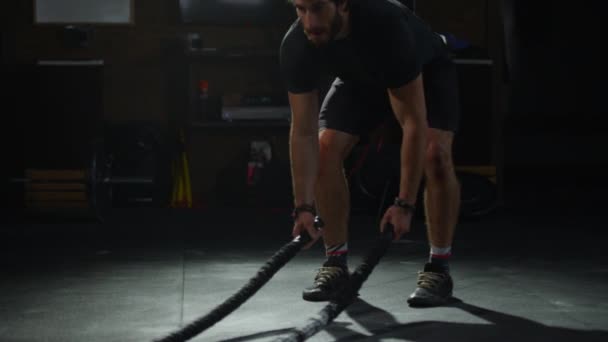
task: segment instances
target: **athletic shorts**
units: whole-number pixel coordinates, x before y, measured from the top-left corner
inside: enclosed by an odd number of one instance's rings
[[[350,83],[336,78],[327,92],[320,111],[319,120],[320,130],[327,128],[344,132],[361,137],[367,137],[370,132],[380,125],[394,119],[394,114],[390,103],[387,89],[381,89]],[[453,132],[457,132],[460,115],[460,107],[457,72],[456,67],[451,59],[447,55],[438,58],[423,67],[423,77],[428,123],[430,127]]]

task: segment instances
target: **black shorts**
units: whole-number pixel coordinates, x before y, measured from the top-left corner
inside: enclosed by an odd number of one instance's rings
[[[344,132],[361,137],[365,137],[380,124],[395,119],[390,103],[387,89],[376,89],[347,82],[336,78],[327,93],[321,107],[319,119],[319,126],[321,130],[327,128]],[[448,131],[457,132],[460,114],[460,106],[456,65],[446,56],[442,56],[423,67],[423,76],[428,122],[430,127]]]

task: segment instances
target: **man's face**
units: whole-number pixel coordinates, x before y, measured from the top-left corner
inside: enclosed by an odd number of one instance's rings
[[[294,4],[297,14],[300,19],[307,37],[315,46],[322,46],[333,40],[342,27],[342,18],[335,3],[330,0],[295,0]]]

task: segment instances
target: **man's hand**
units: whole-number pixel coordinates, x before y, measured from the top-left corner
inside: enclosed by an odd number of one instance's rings
[[[314,220],[315,222],[315,217],[312,213],[308,212],[300,212],[295,221],[292,234],[294,238],[298,237],[303,231],[307,232],[311,239],[311,241],[303,247],[303,250],[309,249],[322,235],[322,230],[315,227]]]
[[[410,210],[404,209],[395,205],[393,205],[387,209],[384,215],[380,225],[380,230],[383,231],[387,223],[391,223],[394,228],[394,241],[400,240],[401,236],[409,232],[411,227],[411,220],[414,213]]]

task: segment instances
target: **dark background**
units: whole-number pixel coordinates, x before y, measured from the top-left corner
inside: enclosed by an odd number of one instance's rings
[[[1,151],[3,158],[3,179],[20,176],[25,168],[76,168],[88,165],[90,153],[100,145],[118,155],[115,174],[160,175],[153,205],[167,207],[172,180],[170,176],[171,162],[179,155],[178,132],[183,128],[186,133],[186,150],[189,156],[194,207],[201,209],[237,205],[287,209],[290,205],[287,141],[288,126],[208,127],[192,116],[192,94],[196,94],[195,76],[209,77],[212,96],[228,92],[281,92],[276,52],[283,34],[296,15],[285,15],[273,25],[235,25],[182,23],[176,1],[162,0],[134,1],[134,24],[82,26],[83,31],[66,31],[64,25],[34,25],[32,2],[12,0],[1,4],[0,60],[2,64],[2,100]],[[604,63],[597,51],[604,40],[601,34],[601,11],[593,6],[551,1],[461,1],[417,0],[416,12],[438,32],[449,33],[467,44],[456,52],[458,58],[492,60],[492,67],[460,65],[463,109],[462,129],[455,141],[456,165],[491,165],[496,167],[498,202],[503,206],[528,208],[596,208],[602,199],[607,158],[603,119]],[[272,142],[274,158],[263,183],[256,188],[246,187],[244,172],[249,155],[249,141],[260,138]],[[188,33],[199,33],[202,46],[253,54],[242,58],[207,57],[185,52]],[[38,68],[33,67],[38,60],[103,60],[103,66]],[[20,207],[22,198],[4,183],[3,207]],[[129,207],[128,201],[120,201],[120,190],[115,205]],[[83,47],[81,37],[89,37]],[[289,6],[280,0],[276,6]]]

